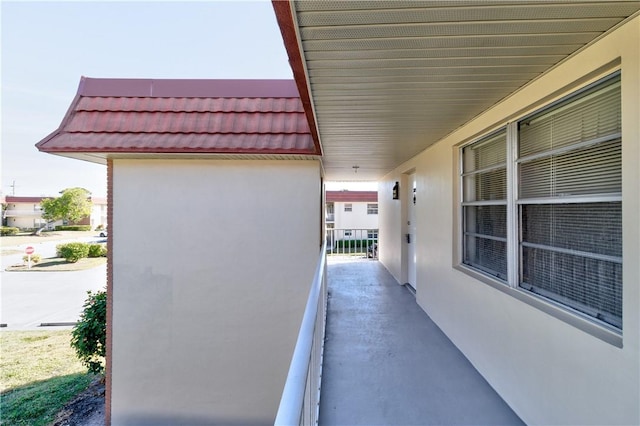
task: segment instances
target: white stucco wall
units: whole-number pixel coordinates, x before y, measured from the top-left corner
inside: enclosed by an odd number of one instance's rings
[[[113,160],[113,222],[110,236],[113,240],[113,269],[112,424],[240,424],[244,425],[273,423],[320,249],[321,195],[319,164],[315,161],[147,160]]]
[[[378,214],[367,214],[367,204],[377,204],[377,202],[335,202],[334,204],[335,220],[334,228],[339,229],[378,229]],[[352,204],[352,212],[345,212],[345,204]]]
[[[532,424],[640,424],[640,175],[638,171],[640,162],[640,18],[636,18],[472,121],[386,176],[379,186],[380,218],[380,260],[399,281],[403,283],[402,202],[388,196],[395,181],[402,181],[404,173],[415,169],[417,181],[417,200],[418,234],[417,301],[525,422]],[[622,349],[604,341],[453,268],[454,254],[455,201],[454,196],[457,169],[454,159],[457,145],[536,109],[616,69],[622,69],[623,157],[623,341]]]

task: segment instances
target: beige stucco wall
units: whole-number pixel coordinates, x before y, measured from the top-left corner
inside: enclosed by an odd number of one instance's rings
[[[39,204],[31,202],[27,203],[21,202],[12,202],[7,204],[6,217],[7,215],[7,226],[23,229],[32,229],[37,227],[45,221],[42,218],[42,211]]]
[[[244,425],[273,423],[320,249],[321,193],[319,164],[315,161],[133,160],[113,160],[113,167],[113,281],[112,412],[112,424],[240,424]]]
[[[418,255],[417,278],[417,301],[523,420],[530,424],[640,424],[640,167],[640,17],[631,21],[434,145],[384,178],[379,187],[380,217],[380,260],[399,281],[403,283],[402,202],[389,197],[394,181],[402,181],[404,173],[415,169],[417,179]],[[454,261],[455,191],[457,168],[455,162],[456,146],[532,111],[616,69],[622,69],[623,155],[623,340],[621,349],[453,268]]]

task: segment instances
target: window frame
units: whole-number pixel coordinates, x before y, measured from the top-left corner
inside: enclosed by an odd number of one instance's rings
[[[344,212],[352,212],[353,210],[353,204],[351,203],[345,203],[344,206]]]
[[[377,215],[378,213],[378,203],[367,203],[367,214],[370,215]]]
[[[520,248],[520,234],[522,230],[519,209],[527,203],[518,199],[519,190],[518,185],[519,170],[522,159],[518,158],[518,125],[534,116],[539,116],[546,111],[550,112],[559,105],[576,100],[583,94],[614,79],[619,79],[622,85],[621,72],[617,70],[594,81],[579,89],[570,91],[559,99],[546,105],[536,107],[534,111],[520,117],[515,117],[481,135],[454,147],[457,167],[457,179],[456,188],[457,194],[455,198],[456,226],[454,230],[456,244],[454,248],[454,268],[515,298],[614,346],[622,347],[623,325],[619,328],[577,310],[567,305],[543,296],[534,294],[520,287],[521,261]],[[507,232],[507,279],[503,280],[479,269],[464,263],[465,255],[465,207],[472,203],[465,201],[464,164],[464,148],[488,139],[502,131],[506,131],[506,166],[507,216],[506,220]],[[606,200],[607,196],[589,197],[598,201]],[[621,320],[624,324],[624,312]],[[624,299],[620,302],[624,305]]]

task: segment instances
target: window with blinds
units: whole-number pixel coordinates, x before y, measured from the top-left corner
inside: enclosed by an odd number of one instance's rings
[[[462,204],[463,230],[463,263],[503,280],[507,279],[507,228],[506,224],[507,210],[506,190],[507,186],[506,173],[506,133],[504,129],[499,132],[463,148],[462,153],[462,172],[463,200]]]
[[[511,287],[555,303],[617,329],[622,330],[622,195],[621,82],[619,72],[499,131],[463,147],[461,151],[461,188],[462,264],[496,278]]]
[[[621,108],[620,79],[618,75],[531,117],[518,123],[518,192],[517,201],[519,224],[520,288],[560,303],[621,329],[622,325],[622,249]]]

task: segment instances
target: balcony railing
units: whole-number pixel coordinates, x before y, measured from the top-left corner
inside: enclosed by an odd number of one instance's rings
[[[326,241],[318,259],[318,261],[302,321],[284,389],[274,425],[315,425],[318,420],[321,376],[323,356],[327,301],[326,278]]]
[[[378,255],[378,229],[335,229],[331,228],[326,230],[327,251],[327,255],[364,256],[376,259]]]
[[[19,210],[18,209],[14,210],[8,209],[3,212],[5,217],[41,217],[44,211],[40,210],[35,210],[31,209],[31,210],[27,209]]]

